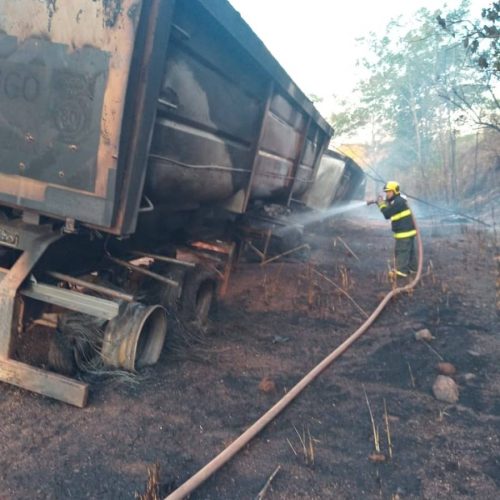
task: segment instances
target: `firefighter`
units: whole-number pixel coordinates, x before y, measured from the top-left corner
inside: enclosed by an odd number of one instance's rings
[[[417,271],[417,259],[415,251],[415,241],[416,231],[411,210],[409,208],[406,199],[401,196],[399,183],[395,181],[389,181],[384,185],[385,199],[380,195],[375,201],[367,203],[376,203],[378,206],[385,218],[391,220],[391,225],[395,240],[395,269],[391,272],[394,277],[404,278]]]

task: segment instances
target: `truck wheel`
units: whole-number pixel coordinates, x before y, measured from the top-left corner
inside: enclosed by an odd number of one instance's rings
[[[210,313],[214,306],[216,296],[217,278],[213,272],[205,270],[194,269],[186,274],[181,299],[181,312],[184,319],[198,322],[200,326],[206,326]]]
[[[58,373],[66,375],[73,375],[76,370],[76,366],[73,348],[68,338],[63,333],[58,330],[56,330],[50,341],[48,355],[48,362],[49,368]]]
[[[279,253],[283,253],[287,251],[295,249],[304,243],[303,230],[295,226],[288,226],[278,236],[278,249]],[[309,260],[310,256],[310,248],[305,247],[289,255],[290,257],[305,262]]]
[[[294,226],[289,226],[282,229],[277,235],[279,239],[278,250],[281,253],[291,250],[299,246],[303,243],[303,232],[301,229]]]
[[[160,289],[157,303],[161,304],[169,313],[177,313],[180,307],[179,303],[183,288],[183,283],[186,270],[177,266],[173,266],[160,274],[179,283],[179,287],[174,287],[161,283],[158,285]]]

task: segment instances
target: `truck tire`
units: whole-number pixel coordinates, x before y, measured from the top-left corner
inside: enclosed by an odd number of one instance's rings
[[[217,285],[217,277],[212,271],[200,269],[194,269],[187,272],[185,276],[181,298],[181,314],[184,320],[195,321],[202,327],[206,326],[210,313],[214,307],[216,297]]]
[[[57,328],[50,340],[48,355],[48,362],[49,368],[58,373],[65,375],[73,375],[76,370],[76,365],[73,348],[69,339]]]
[[[303,232],[301,229],[294,226],[288,226],[278,233],[278,251],[281,253],[291,250],[299,246],[303,243]]]
[[[304,243],[304,236],[303,231],[301,228],[294,226],[289,226],[282,231],[278,236],[278,252],[283,253],[295,249]],[[290,255],[291,258],[306,262],[310,259],[310,248],[306,247],[296,251]]]
[[[184,279],[186,274],[186,270],[178,266],[171,266],[163,270],[159,273],[179,283],[179,287],[170,286],[166,284],[160,283],[157,285],[159,288],[159,294],[157,302],[167,310],[171,314],[175,314],[179,312]]]

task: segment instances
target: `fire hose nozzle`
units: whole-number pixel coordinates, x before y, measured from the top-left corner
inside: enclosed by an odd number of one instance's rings
[[[378,203],[375,201],[377,200],[366,200],[366,204],[367,206]]]

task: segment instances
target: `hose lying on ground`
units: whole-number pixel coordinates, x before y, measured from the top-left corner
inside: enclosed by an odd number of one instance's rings
[[[397,295],[412,290],[421,278],[423,262],[423,249],[420,234],[414,219],[417,234],[418,270],[413,280],[405,286],[395,288],[390,291],[362,325],[350,336],[306,375],[281,399],[218,455],[177,489],[167,496],[165,500],[179,500],[190,494],[242,449],[247,444],[278,415],[318,376],[337,358],[343,354],[357,339],[363,335],[374,322],[391,299]]]

